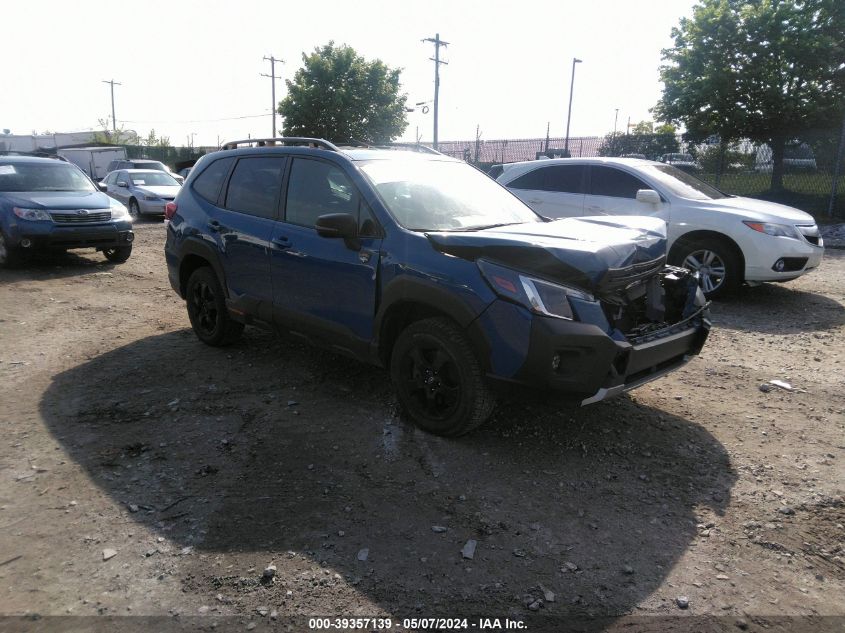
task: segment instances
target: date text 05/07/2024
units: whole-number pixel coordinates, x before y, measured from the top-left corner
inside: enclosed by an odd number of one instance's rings
[[[507,618],[405,618],[400,621],[394,621],[390,618],[356,618],[308,618],[309,629],[316,630],[354,630],[359,629],[376,630],[405,629],[413,631],[428,630],[522,630],[527,628],[523,621]]]

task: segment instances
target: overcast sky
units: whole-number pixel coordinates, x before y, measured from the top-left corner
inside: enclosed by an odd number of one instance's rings
[[[261,59],[271,54],[286,61],[276,72],[289,79],[301,65],[301,54],[332,40],[350,45],[367,58],[380,58],[390,66],[402,68],[403,88],[410,104],[433,99],[433,44],[420,41],[437,33],[450,44],[441,54],[449,64],[441,67],[440,140],[473,139],[478,124],[485,139],[545,136],[547,121],[553,137],[564,135],[572,58],[583,59],[576,69],[571,136],[603,134],[613,130],[615,109],[619,107],[618,128],[647,118],[662,89],[657,77],[661,49],[671,44],[670,32],[682,16],[690,16],[694,0],[525,0],[521,2],[448,0],[392,1],[184,1],[125,3],[32,0],[3,4],[0,44],[0,127],[16,133],[98,129],[98,120],[111,116],[109,86],[101,81],[114,78],[117,122],[144,135],[152,128],[182,146],[192,133],[195,145],[210,145],[229,139],[271,135],[271,90],[268,63]],[[423,142],[432,138],[432,113],[411,112],[404,140],[413,140],[418,129]],[[285,95],[284,81],[277,81],[277,101]]]

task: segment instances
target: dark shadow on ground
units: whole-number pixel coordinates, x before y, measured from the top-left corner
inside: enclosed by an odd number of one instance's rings
[[[526,594],[542,600],[544,587],[557,595],[541,614],[626,614],[658,587],[707,520],[725,509],[736,477],[724,447],[700,425],[624,398],[578,410],[539,400],[506,403],[487,427],[462,439],[446,440],[424,434],[396,419],[386,372],[248,328],[244,341],[229,349],[206,348],[187,330],[143,339],[58,374],[40,402],[43,418],[63,447],[122,508],[128,517],[182,547],[193,546],[196,552],[237,555],[259,566],[275,559],[281,576],[302,555],[325,566],[388,611],[425,617],[514,613],[536,618],[521,602]],[[181,568],[183,591],[210,594],[225,591],[243,612],[284,599],[284,587],[259,585],[261,566],[245,584],[240,566],[228,576],[218,567]],[[329,591],[315,580],[296,595],[304,608],[320,614],[333,610],[322,594]],[[460,550],[470,538],[478,542],[473,560],[463,559]],[[366,547],[370,554],[364,563],[357,556]],[[433,525],[448,527],[446,533],[434,533]]]

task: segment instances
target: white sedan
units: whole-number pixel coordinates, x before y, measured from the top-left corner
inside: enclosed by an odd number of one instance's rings
[[[588,159],[553,159],[505,164],[497,180],[539,214],[550,218],[607,215],[637,215],[658,217],[668,222],[668,263],[698,270],[705,295],[712,297],[735,290],[744,282],[753,285],[767,281],[785,281],[794,279],[818,267],[823,257],[823,242],[813,216],[782,204],[727,195],[689,174],[669,165],[646,160],[617,158]]]

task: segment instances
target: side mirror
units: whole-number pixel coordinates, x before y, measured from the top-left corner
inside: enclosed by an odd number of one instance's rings
[[[106,183],[102,182],[97,182],[96,185],[100,191],[105,192],[108,190],[108,186]]]
[[[639,189],[636,194],[636,200],[643,203],[650,204],[658,204],[661,202],[661,198],[659,194],[655,190],[649,189]]]
[[[118,181],[117,184],[117,186],[125,188],[128,188],[128,183],[125,181]]]
[[[357,220],[353,215],[346,213],[333,213],[319,216],[315,224],[315,228],[317,232],[321,237],[330,238],[343,238],[348,248],[355,250],[361,249],[357,238],[358,228]]]

